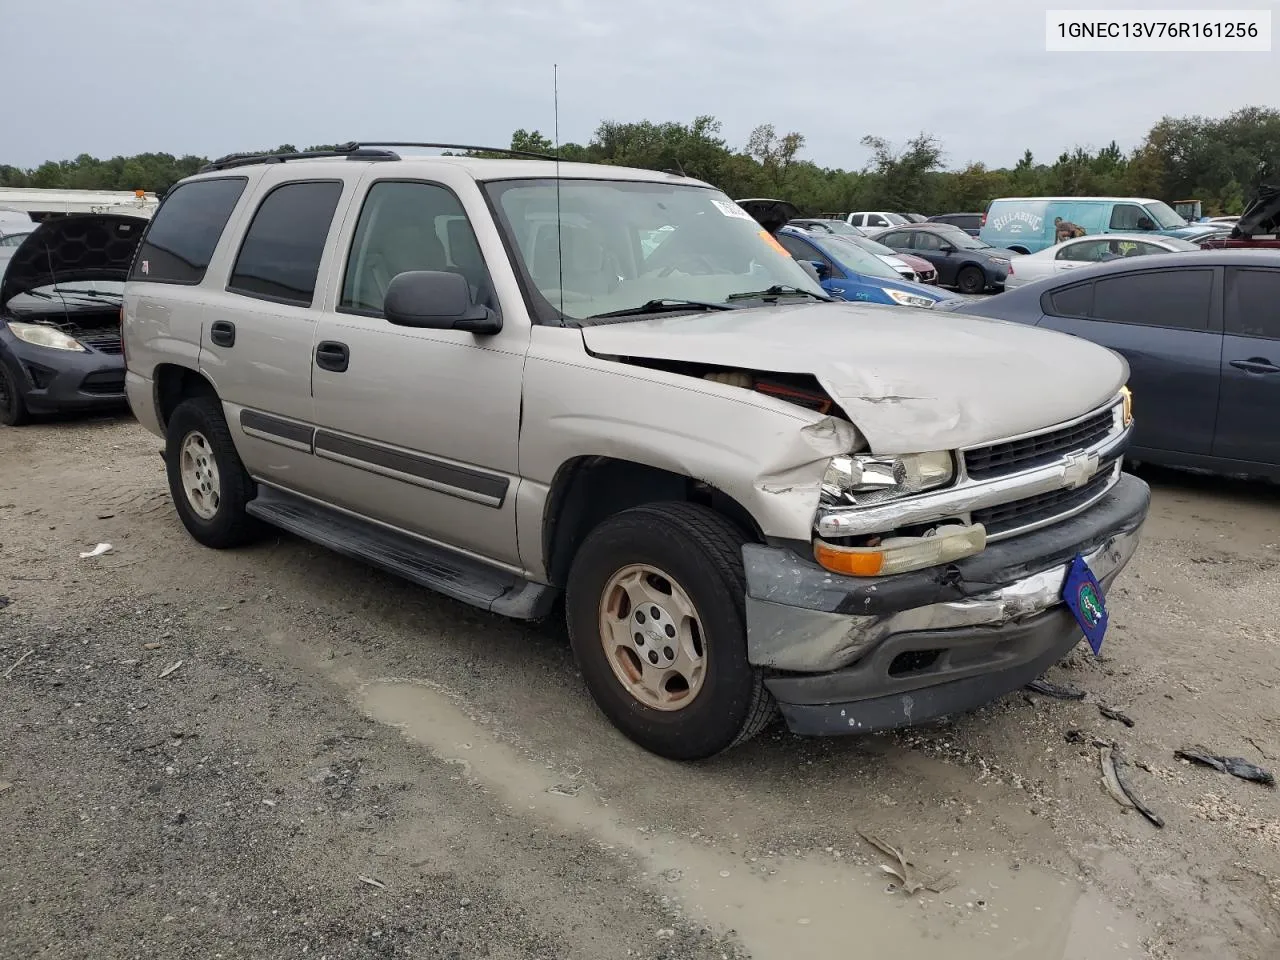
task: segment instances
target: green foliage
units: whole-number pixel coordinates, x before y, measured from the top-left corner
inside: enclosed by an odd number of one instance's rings
[[[699,115],[690,123],[604,120],[585,144],[564,143],[557,152],[563,161],[613,164],[680,172],[710,182],[734,198],[772,196],[790,200],[807,213],[876,209],[929,213],[984,210],[992,197],[1047,194],[1149,196],[1166,200],[1201,199],[1205,214],[1237,213],[1262,182],[1280,182],[1280,110],[1247,106],[1223,118],[1165,117],[1153,126],[1137,149],[1127,154],[1113,141],[1099,149],[1077,146],[1062,152],[1052,164],[1038,162],[1029,149],[1010,167],[993,169],[976,162],[945,171],[943,144],[924,131],[900,146],[870,133],[861,139],[871,158],[862,170],[821,167],[800,156],[807,140],[800,132],[779,133],[769,122],[756,127],[740,150],[726,143],[718,119]],[[200,157],[150,153],[102,160],[85,154],[72,160],[49,161],[31,170],[0,164],[0,186],[163,191],[207,162]],[[542,131],[518,129],[510,137],[510,149],[557,156],[556,145]],[[270,152],[292,152],[298,148],[287,143]],[[501,157],[505,154],[480,152],[472,155]],[[315,145],[306,150],[329,149],[334,145]]]

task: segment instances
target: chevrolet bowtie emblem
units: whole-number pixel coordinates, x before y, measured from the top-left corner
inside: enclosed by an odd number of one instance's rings
[[[1063,474],[1064,486],[1069,489],[1075,489],[1084,485],[1093,478],[1099,469],[1100,461],[1097,454],[1080,451],[1066,455],[1063,460]]]

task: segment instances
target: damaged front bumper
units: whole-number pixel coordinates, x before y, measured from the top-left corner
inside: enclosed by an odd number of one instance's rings
[[[988,545],[982,553],[944,566],[890,577],[858,578],[836,575],[785,548],[750,544],[742,548],[747,579],[748,656],[752,663],[772,671],[766,681],[793,732],[808,734],[867,732],[917,723],[973,708],[1024,685],[1070,651],[1082,634],[1060,597],[1068,566],[1077,553],[1085,557],[1106,592],[1135,552],[1151,498],[1146,483],[1125,473],[1106,495],[1086,511],[1051,526]]]

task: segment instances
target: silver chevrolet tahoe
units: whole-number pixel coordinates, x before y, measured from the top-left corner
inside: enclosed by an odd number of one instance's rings
[[[1132,421],[1124,360],[1086,341],[1018,324],[832,300],[760,225],[715,187],[675,174],[558,161],[427,154],[407,144],[351,144],[319,153],[223,158],[170,190],[139,244],[124,292],[123,322],[129,404],[142,424],[161,438],[176,513],[197,542],[220,549],[246,543],[269,524],[371,563],[453,598],[511,618],[543,619],[562,603],[573,650],[596,704],[627,737],[666,758],[703,759],[756,735],[778,712],[801,734],[865,732],[912,724],[975,707],[1032,681],[1086,637],[1097,647],[1106,628],[1105,591],[1133,554],[1150,501],[1147,486],[1121,470]]]

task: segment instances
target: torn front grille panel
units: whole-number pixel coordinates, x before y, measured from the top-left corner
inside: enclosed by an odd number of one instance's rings
[[[1079,421],[1053,430],[966,450],[963,454],[966,473],[972,480],[986,480],[1030,469],[1054,462],[1065,454],[1090,447],[1104,439],[1118,428],[1114,408],[1109,407]]]

